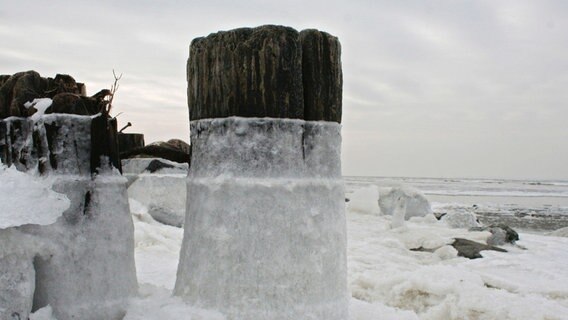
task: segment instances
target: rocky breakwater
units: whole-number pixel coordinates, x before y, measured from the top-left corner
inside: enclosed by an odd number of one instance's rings
[[[0,229],[3,245],[0,249],[0,270],[23,271],[22,276],[15,275],[0,278],[0,318],[17,317],[27,320],[29,313],[49,305],[58,319],[122,319],[127,301],[137,290],[134,260],[133,226],[129,211],[126,190],[126,180],[121,176],[115,120],[109,116],[107,107],[109,90],[102,90],[91,98],[85,95],[85,86],[66,75],[58,75],[54,78],[44,78],[32,70],[8,76],[0,76],[0,156],[3,172],[20,172],[20,176],[3,174],[1,178],[14,183],[13,195],[0,197],[3,204],[25,197],[27,183],[38,178],[43,185],[41,194],[55,193],[69,202],[64,206],[44,207],[42,196],[27,197],[27,208],[9,206],[0,212],[4,223]],[[48,222],[41,218],[48,213],[56,217]],[[30,216],[26,221],[20,218],[24,215]]]
[[[348,319],[348,294],[346,280],[346,230],[340,157],[341,137],[340,133],[342,84],[339,40],[327,33],[315,30],[298,31],[284,26],[263,26],[215,33],[192,41],[187,67],[188,93],[191,133],[191,160],[188,177],[188,195],[184,238],[174,293],[193,305],[220,310],[231,319]]]

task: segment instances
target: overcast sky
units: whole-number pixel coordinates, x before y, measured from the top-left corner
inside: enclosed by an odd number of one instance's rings
[[[134,124],[129,132],[143,132],[147,142],[177,138],[189,140],[185,71],[189,43],[194,38],[221,30],[270,24],[283,24],[297,29],[316,28],[338,36],[341,42],[344,79],[343,122],[343,171],[346,175],[568,179],[568,1],[494,1],[329,1],[244,1],[215,0],[201,1],[50,1],[0,0],[0,75],[34,69],[44,76],[66,73],[86,84],[89,95],[112,85],[112,69],[124,74],[114,103],[121,125],[129,121]]]

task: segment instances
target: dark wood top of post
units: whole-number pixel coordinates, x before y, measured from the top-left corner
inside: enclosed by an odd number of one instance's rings
[[[300,33],[290,27],[267,25],[255,28],[243,28],[211,34],[206,37],[194,39],[190,46],[190,57],[187,64],[188,94],[188,103],[191,120],[227,117],[231,116],[287,118],[341,122],[342,77],[340,58],[340,44],[336,38],[326,33],[315,30],[306,30]]]

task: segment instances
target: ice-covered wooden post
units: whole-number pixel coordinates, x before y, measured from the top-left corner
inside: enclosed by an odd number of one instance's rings
[[[346,285],[346,230],[344,210],[344,191],[341,176],[340,152],[341,138],[340,133],[342,82],[339,41],[334,36],[315,30],[298,31],[283,26],[264,26],[215,33],[192,42],[187,66],[192,155],[188,184],[188,195],[185,231],[178,270],[175,293],[194,305],[220,310],[233,319],[347,319],[348,295]]]

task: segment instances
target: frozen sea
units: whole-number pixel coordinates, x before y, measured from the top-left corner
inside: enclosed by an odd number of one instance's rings
[[[357,193],[359,201],[363,190],[372,184],[381,187],[404,185],[420,189],[432,203],[435,212],[446,212],[452,210],[472,210],[486,221],[512,222],[518,228],[521,239],[514,245],[510,244],[502,246],[508,252],[482,251],[483,258],[472,260],[457,256],[457,252],[449,244],[456,238],[465,238],[483,243],[490,233],[452,228],[432,216],[413,218],[400,227],[393,227],[390,216],[376,214],[377,198],[373,196],[361,199],[371,204],[369,212],[349,209],[352,202],[346,204],[348,285],[351,296],[349,311],[351,320],[403,320],[407,319],[436,320],[508,320],[568,320],[568,232],[552,235],[549,231],[566,225],[568,201],[568,183],[564,181],[512,181],[506,180],[345,177],[346,199]],[[228,319],[217,310],[204,310],[185,304],[178,298],[172,296],[183,235],[183,229],[162,224],[154,220],[148,213],[148,207],[131,198],[130,207],[135,228],[135,248],[136,270],[139,286],[139,296],[132,299],[124,320],[201,319]],[[50,308],[46,307],[33,314],[30,320],[54,320]],[[434,249],[430,253],[409,250],[418,247]]]
[[[387,177],[349,177],[345,178],[347,196],[357,189],[371,185],[376,185],[380,187],[389,187],[403,185],[411,186],[421,191],[431,203],[434,212],[442,213],[458,209],[473,211],[483,224],[504,223],[518,229],[529,232],[543,232],[550,231],[568,226],[568,180],[515,180],[493,179],[455,179],[433,178]]]

